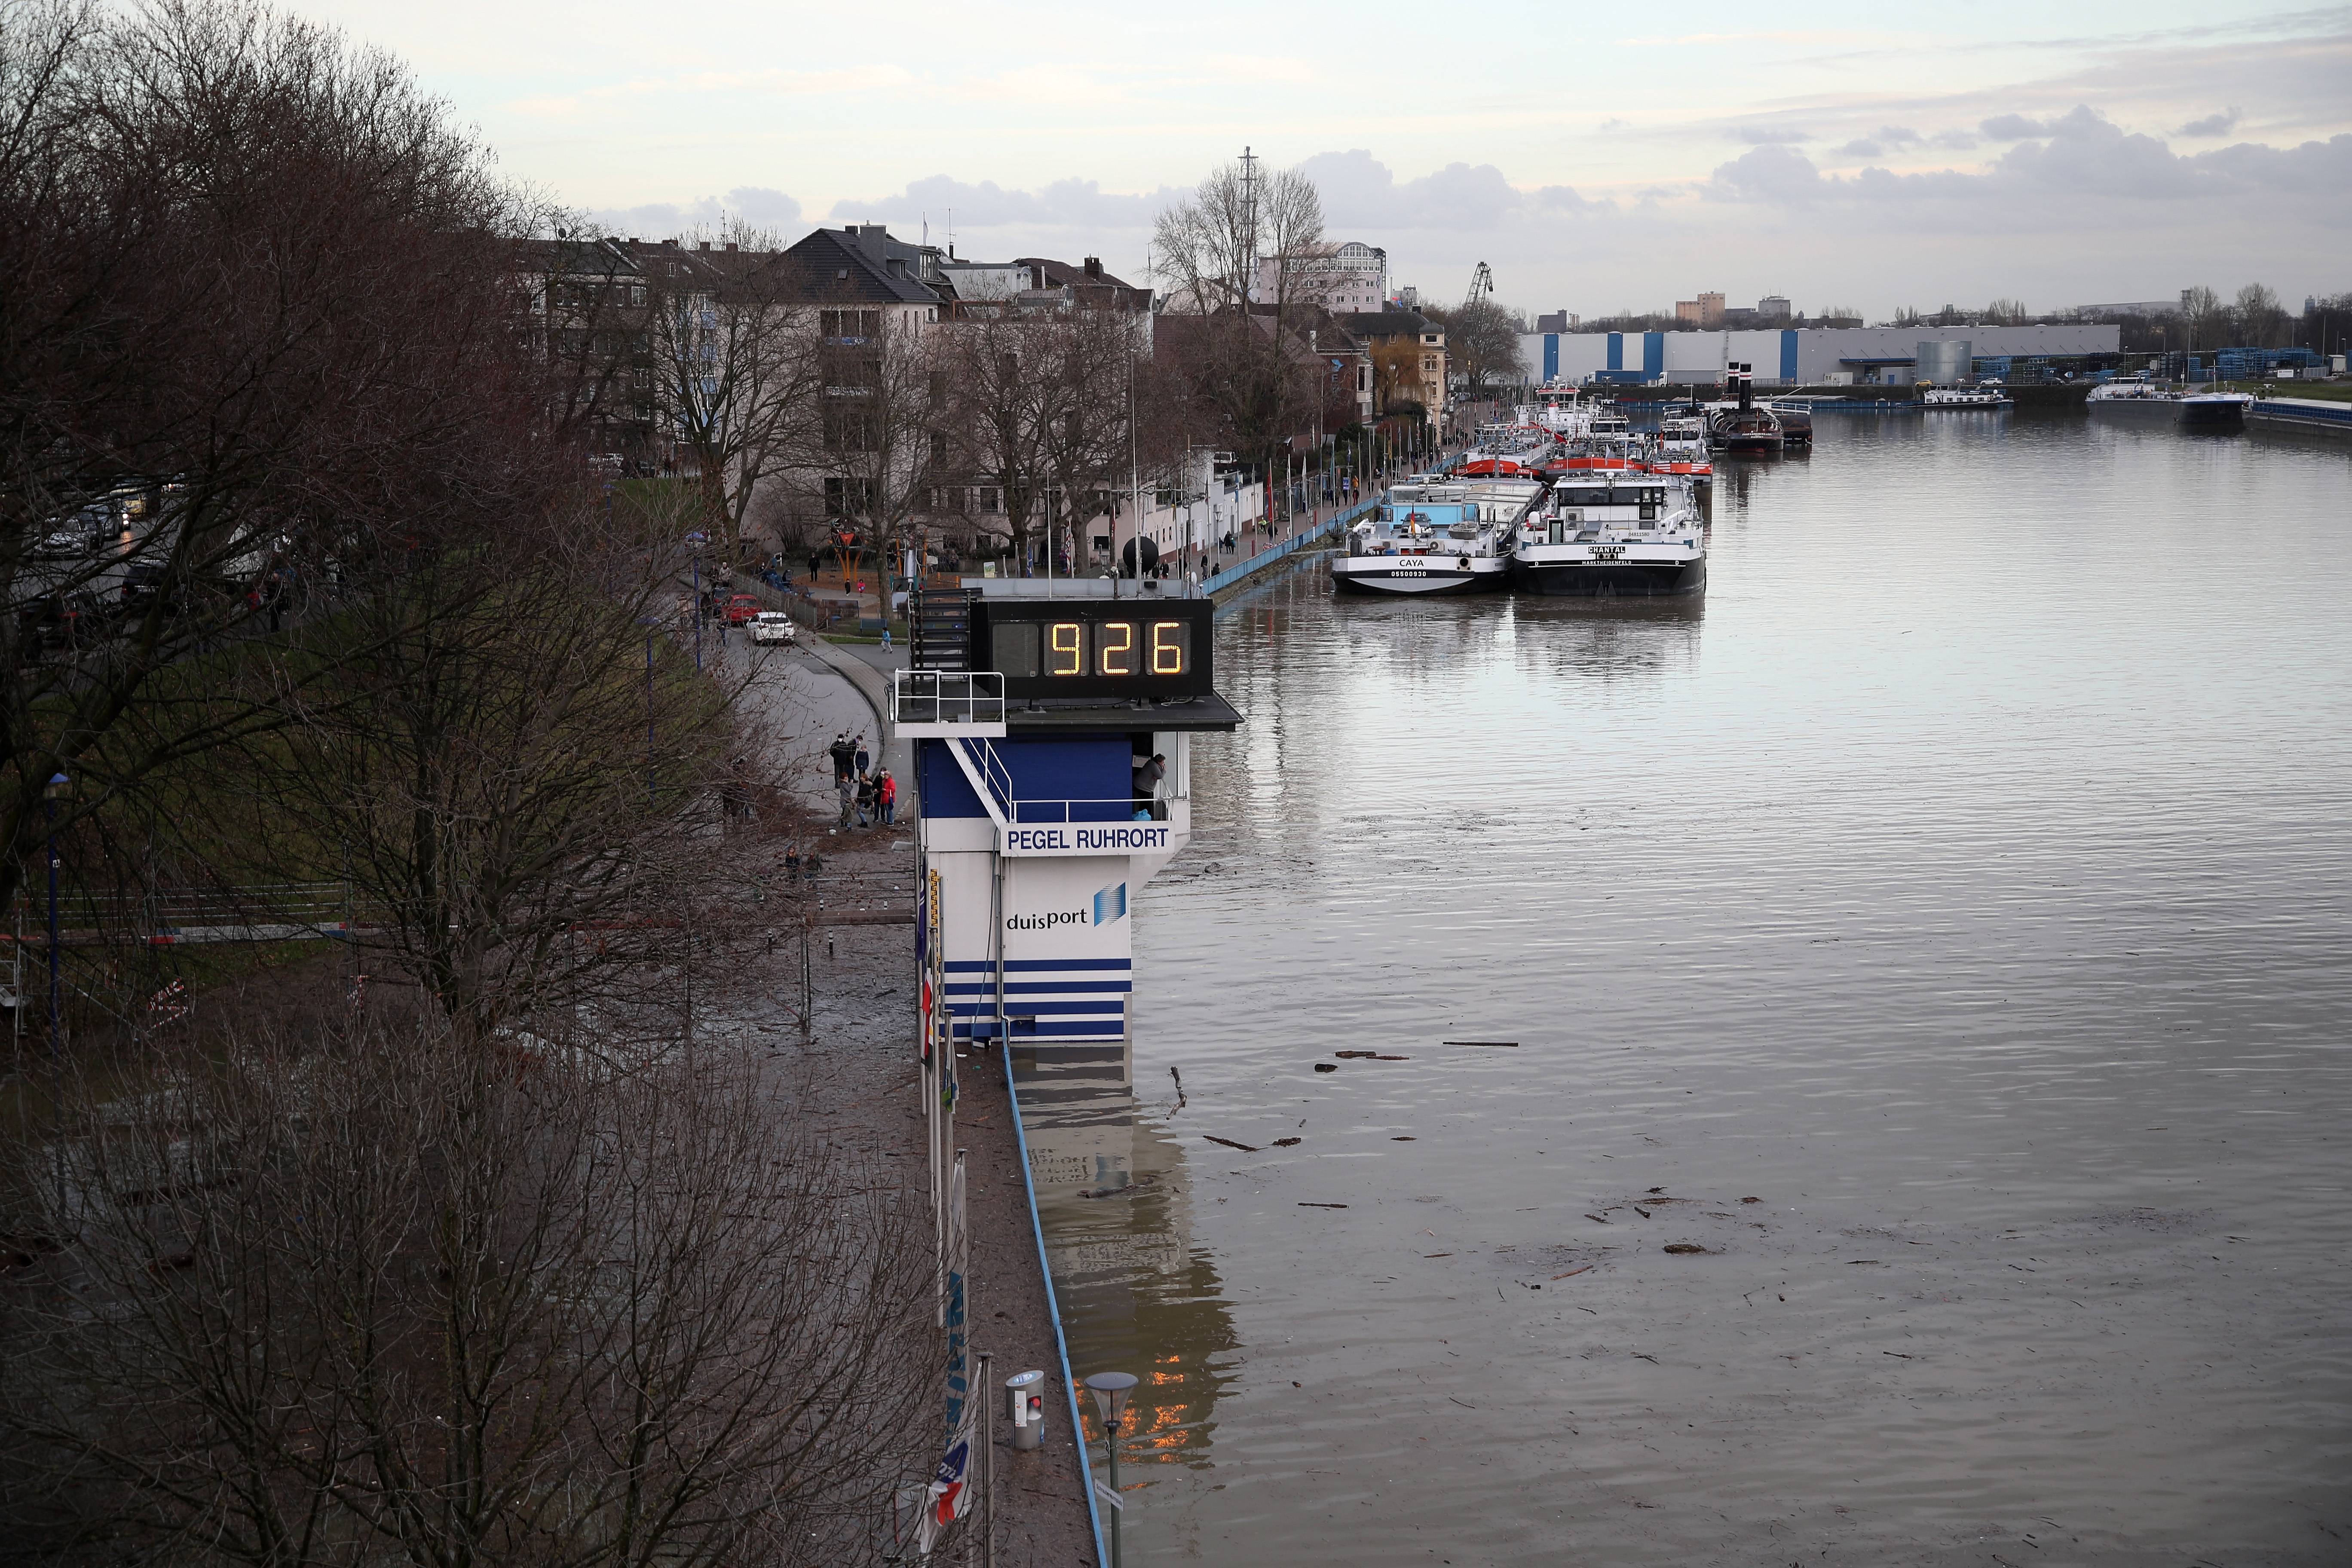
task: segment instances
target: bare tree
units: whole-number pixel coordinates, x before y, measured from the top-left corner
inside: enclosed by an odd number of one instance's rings
[[[820,486],[824,516],[867,548],[891,559],[905,542],[910,521],[948,469],[946,388],[925,326],[906,314],[877,310],[820,310],[814,390],[800,421],[793,465],[800,483]]]
[[[1057,521],[1081,533],[1093,518],[1118,510],[1110,493],[1121,488],[1139,455],[1130,421],[1136,408],[1143,324],[1131,316],[1109,310],[1080,309],[1057,316],[1046,329],[1045,378],[1052,398],[1044,431],[1044,454],[1052,480]],[[1074,558],[1084,557],[1082,537],[1074,545]]]
[[[1473,389],[1486,391],[1498,385],[1517,384],[1526,378],[1527,368],[1519,353],[1518,337],[1523,329],[1518,312],[1484,299],[1457,307],[1423,312],[1444,329],[1449,364],[1463,374]]]
[[[6,1552],[33,1561],[208,1564],[514,1563],[623,1568],[755,1561],[786,1565],[874,1563],[887,1538],[892,1488],[922,1465],[931,1253],[919,1209],[874,1195],[889,1184],[790,1125],[752,1077],[706,1046],[568,1038],[495,1058],[446,1032],[380,1026],[352,1037],[238,1042],[224,1060],[192,1054],[146,1093],[116,1101],[84,1082],[41,1141],[16,1147],[6,1190],[17,1234],[40,1233],[48,1258],[0,1288],[9,1355],[0,1368],[0,1499],[13,1522]]]
[[[1280,260],[1306,254],[1322,240],[1323,220],[1318,194],[1311,180],[1297,170],[1261,173],[1254,162],[1235,161],[1210,174],[1192,196],[1160,213],[1155,227],[1156,263],[1170,283],[1171,312],[1162,321],[1166,370],[1181,380],[1202,421],[1262,466],[1312,415],[1319,379],[1305,345],[1292,331],[1314,307],[1311,286],[1292,296],[1299,277]],[[1252,300],[1261,259],[1275,258],[1269,299]]]
[[[2204,284],[2183,290],[2180,313],[2188,338],[2187,347],[2192,351],[2221,346],[2221,340],[2227,331],[2227,311],[2214,290]]]
[[[283,718],[286,693],[362,649],[328,626],[326,611],[397,574],[418,545],[476,536],[543,508],[562,477],[537,372],[516,331],[509,235],[538,220],[490,177],[488,156],[385,56],[349,49],[330,31],[246,6],[173,0],[130,14],[40,0],[0,0],[0,273],[12,279],[0,322],[0,591],[14,624],[0,647],[0,900],[13,896],[43,832],[52,776],[73,781],[57,812],[65,829],[153,769]]]
[[[785,273],[771,265],[782,244],[778,236],[736,222],[715,245],[665,244],[641,252],[651,303],[646,321],[658,409],[678,450],[697,468],[704,528],[730,563],[740,560],[746,521],[756,495],[796,461],[793,434],[805,419],[821,378],[814,320],[791,308]]]
[[[1017,314],[1010,306],[980,305],[942,325],[937,338],[939,372],[943,378],[945,423],[958,475],[983,482],[1000,492],[1007,537],[1024,555],[1049,471],[1047,437],[1055,401],[1039,362],[1048,356],[1040,318]]]
[[[2270,348],[2283,346],[2291,335],[2292,322],[2274,290],[2260,283],[2249,283],[2239,290],[2230,314],[2240,342],[2247,346]]]
[[[293,883],[339,877],[352,888],[358,928],[350,938],[364,971],[424,987],[449,1026],[478,1039],[526,1018],[535,1029],[584,1000],[624,1000],[673,962],[686,927],[718,925],[698,908],[721,884],[708,866],[711,805],[738,750],[732,684],[697,674],[646,624],[665,618],[676,592],[676,558],[626,538],[626,512],[604,533],[592,512],[565,512],[460,551],[419,555],[397,584],[347,609],[341,624],[373,651],[319,678],[289,721],[247,743],[220,749],[171,775],[155,816],[197,826],[170,836],[183,855],[228,883]]]
[[[948,427],[959,472],[986,481],[1003,492],[1008,535],[1017,550],[1025,552],[1032,530],[1053,522],[1078,529],[1102,510],[1102,493],[1125,479],[1130,461],[1130,389],[1139,368],[1144,323],[1136,316],[1114,310],[1080,307],[1018,313],[1009,307],[982,307],[943,327],[938,335],[940,373],[945,382]]]

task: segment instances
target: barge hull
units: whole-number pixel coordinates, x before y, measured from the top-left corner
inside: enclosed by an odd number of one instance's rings
[[[1452,572],[1432,573],[1408,571],[1333,572],[1333,584],[1340,591],[1379,595],[1425,596],[1485,592],[1503,586],[1507,574],[1501,572],[1469,574]]]
[[[1521,565],[1517,568],[1515,586],[1525,592],[1551,596],[1594,597],[1668,596],[1699,592],[1704,588],[1706,569],[1704,559],[1688,563],[1573,563],[1552,565]]]

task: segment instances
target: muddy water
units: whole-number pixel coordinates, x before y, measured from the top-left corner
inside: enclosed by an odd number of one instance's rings
[[[1719,485],[1704,604],[1335,601],[1311,568],[1258,594],[1221,623],[1220,682],[1249,723],[1195,754],[1201,830],[1190,853],[1139,899],[1132,1100],[1099,1063],[1034,1074],[1042,1197],[1076,1367],[1145,1374],[1124,1471],[1129,1564],[2352,1562],[2352,461],[2341,447],[1967,415],[1821,423],[1812,457],[1738,471]]]

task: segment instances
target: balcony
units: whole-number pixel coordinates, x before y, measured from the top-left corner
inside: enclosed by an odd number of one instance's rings
[[[893,671],[889,694],[890,721],[894,733],[901,738],[997,739],[1006,735],[1003,674],[993,671],[959,671],[913,668]]]

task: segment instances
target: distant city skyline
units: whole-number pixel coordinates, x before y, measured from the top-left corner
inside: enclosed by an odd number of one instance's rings
[[[2217,16],[2210,4],[1988,4],[1898,15],[1864,5],[1784,5],[1759,29],[1753,6],[1717,4],[1586,16],[1511,3],[1480,13],[1477,34],[1432,35],[1426,16],[1387,2],[1296,16],[1217,3],[1131,21],[1060,3],[1024,7],[1016,22],[930,3],[877,13],[782,13],[722,0],[667,28],[607,0],[564,7],[328,0],[295,8],[402,56],[499,150],[506,172],[617,232],[663,237],[738,217],[794,236],[817,224],[879,220],[980,258],[1099,254],[1113,272],[1143,282],[1152,214],[1244,146],[1318,179],[1333,238],[1385,247],[1391,280],[1439,302],[1459,299],[1478,260],[1494,266],[1501,300],[1531,311],[1663,310],[1705,289],[1740,303],[1780,293],[1809,315],[1842,304],[1868,315],[2019,297],[2036,310],[2264,281],[2289,301],[2351,289],[2352,5]]]

